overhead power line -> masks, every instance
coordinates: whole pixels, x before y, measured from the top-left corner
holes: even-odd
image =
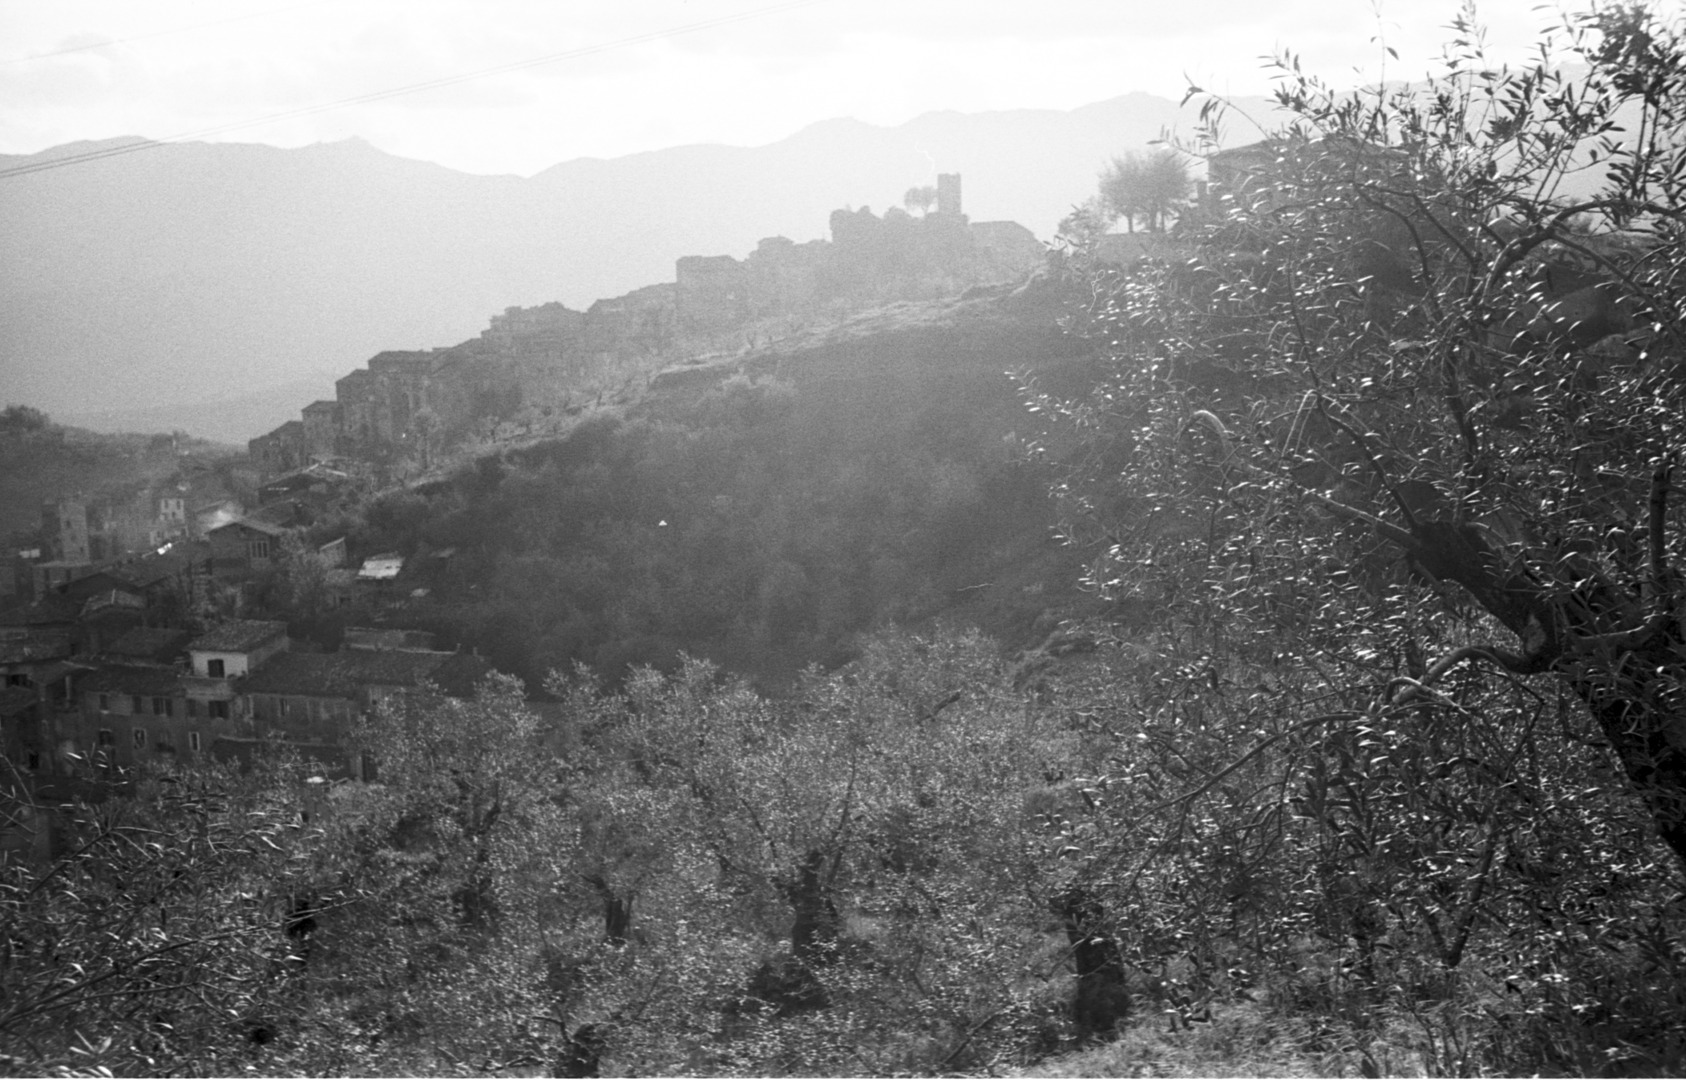
[[[1,180],[83,164],[156,148],[173,143],[201,139],[283,120],[297,118],[458,84],[509,72],[555,63],[682,35],[820,3],[825,0],[791,0],[778,4],[593,45],[406,85],[220,125],[154,140],[122,144],[0,170]]]

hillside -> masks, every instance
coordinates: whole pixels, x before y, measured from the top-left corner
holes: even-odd
[[[354,551],[394,550],[434,569],[416,582],[428,590],[383,615],[396,624],[422,625],[482,650],[500,667],[538,684],[546,671],[581,661],[614,678],[636,662],[672,666],[681,652],[705,657],[777,687],[808,663],[837,664],[852,654],[855,634],[884,624],[921,625],[936,620],[978,624],[1011,646],[1032,647],[1079,606],[1075,553],[1054,541],[1047,476],[1020,460],[1016,438],[1028,422],[1008,372],[1034,369],[1052,381],[1083,374],[1085,353],[1054,324],[1061,307],[1049,291],[1023,287],[959,299],[895,304],[742,356],[689,363],[662,372],[633,407],[587,420],[569,436],[484,458],[452,477],[378,502],[351,536]],[[331,635],[333,620],[312,624]]]
[[[290,150],[239,144],[176,144],[0,180],[0,377],[12,398],[108,431],[140,426],[134,411],[244,397],[270,387],[347,369],[381,349],[420,348],[473,336],[489,311],[560,300],[577,308],[669,277],[682,255],[748,254],[763,236],[813,239],[832,208],[864,202],[881,210],[939,171],[964,174],[968,214],[976,221],[1011,218],[1046,239],[1061,216],[1092,192],[1096,172],[1109,156],[1144,144],[1178,119],[1173,102],[1134,94],[1075,110],[926,115],[894,129],[835,119],[765,147],[690,146],[616,159],[568,161],[530,178],[470,175],[394,157],[357,140]],[[228,416],[212,404],[169,417],[172,426],[234,442],[250,439],[292,411],[277,400],[269,408]],[[26,157],[0,156],[0,171],[106,146],[77,143]]]

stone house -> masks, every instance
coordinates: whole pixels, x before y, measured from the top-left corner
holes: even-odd
[[[47,770],[63,713],[75,707],[70,695],[73,681],[81,666],[71,661],[72,647],[69,629],[9,626],[0,629],[0,745],[14,766],[32,774]]]
[[[373,404],[375,388],[373,375],[366,369],[357,369],[336,381],[336,401],[339,406],[340,435],[337,443],[342,453],[355,453],[372,445],[375,439]]]
[[[255,735],[302,747],[333,747],[334,753],[309,752],[336,774],[368,779],[372,775],[367,763],[346,744],[353,720],[376,709],[393,694],[431,684],[459,686],[486,672],[483,660],[450,652],[360,649],[327,654],[286,653],[276,656],[244,680],[240,690],[247,702]]]
[[[237,500],[230,498],[220,498],[201,504],[193,510],[193,536],[202,538],[212,529],[239,518],[244,512],[244,506]]]
[[[93,561],[88,503],[81,499],[63,499],[44,502],[41,511],[41,535],[47,560],[71,563],[87,563]]]
[[[285,623],[280,621],[235,619],[225,621],[212,630],[190,641],[187,648],[192,673],[196,677],[211,679],[229,679],[243,677],[277,654],[287,651],[289,647]]]
[[[106,664],[84,674],[79,681],[80,723],[60,733],[59,757],[72,773],[115,767],[132,768],[147,761],[169,756],[190,760],[207,752],[215,721],[201,709],[189,710],[191,702],[178,670],[173,666],[150,664]]]
[[[302,467],[308,460],[305,425],[302,420],[289,420],[270,432],[248,441],[248,457],[263,477],[275,476]]]
[[[428,384],[437,361],[432,353],[425,351],[406,351],[390,350],[377,354],[368,361],[368,369],[373,378],[372,417],[375,439],[386,444],[394,444],[411,429],[416,414],[429,405]]]
[[[183,686],[196,711],[214,719],[241,720],[245,718],[246,707],[236,683],[278,654],[286,652],[290,646],[284,622],[260,620],[229,620],[188,643],[189,673],[182,677]]]
[[[304,407],[302,411],[302,425],[305,457],[311,460],[321,460],[333,457],[340,453],[339,437],[341,420],[341,406],[336,400],[318,400]]]
[[[206,533],[213,569],[220,574],[265,570],[277,565],[283,557],[282,540],[288,533],[287,529],[256,518],[242,518],[214,528]]]

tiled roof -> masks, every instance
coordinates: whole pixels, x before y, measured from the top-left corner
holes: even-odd
[[[32,678],[37,685],[44,686],[67,675],[92,671],[96,667],[85,662],[66,660],[59,660],[47,664],[35,670],[32,674]]]
[[[242,528],[259,532],[272,537],[278,537],[286,534],[286,529],[262,520],[252,517],[244,517],[207,530],[207,535],[227,529]]]
[[[135,627],[122,635],[105,650],[108,655],[129,657],[152,660],[168,660],[183,652],[191,638],[191,633],[185,630],[164,628]]]
[[[33,664],[69,656],[72,650],[68,631],[37,631],[28,631],[26,637],[0,639],[0,664]]]
[[[436,634],[432,632],[407,628],[371,627],[348,627],[344,628],[343,639],[346,648],[370,651],[383,651],[387,650],[433,652],[441,651],[435,647]]]
[[[257,648],[275,637],[286,633],[286,623],[278,621],[240,620],[228,620],[188,643],[190,651],[246,652]]]
[[[80,680],[79,689],[85,692],[111,692],[147,696],[173,696],[182,692],[181,674],[172,667],[137,665],[114,665],[99,666]]]
[[[274,657],[257,671],[247,676],[241,685],[244,692],[350,698],[365,687],[412,687],[431,680],[456,654],[448,653],[345,651],[329,654],[287,653]]]
[[[145,587],[191,572],[195,554],[194,545],[173,545],[171,550],[163,554],[148,554],[132,562],[110,568],[108,572],[114,576],[137,586]]]
[[[243,523],[259,527],[267,526],[283,531],[308,522],[308,514],[297,499],[285,498],[266,504],[242,519]]]
[[[11,608],[0,613],[0,625],[23,626],[45,626],[75,623],[79,610],[79,605],[56,592],[52,592],[30,605]]]

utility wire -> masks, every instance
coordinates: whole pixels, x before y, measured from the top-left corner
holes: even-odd
[[[791,0],[787,2],[599,44],[369,93],[179,134],[160,139],[127,143],[0,170],[0,181],[156,148],[173,143],[198,139],[275,122],[393,98],[409,94],[463,83],[499,74],[560,62],[748,20],[775,13],[814,5],[825,0]]]
[[[211,22],[203,23],[124,38],[108,40],[41,53],[9,58],[0,59],[0,66],[4,66],[126,44],[244,21],[305,8],[322,6],[336,0],[316,0],[316,2],[271,9]]]

